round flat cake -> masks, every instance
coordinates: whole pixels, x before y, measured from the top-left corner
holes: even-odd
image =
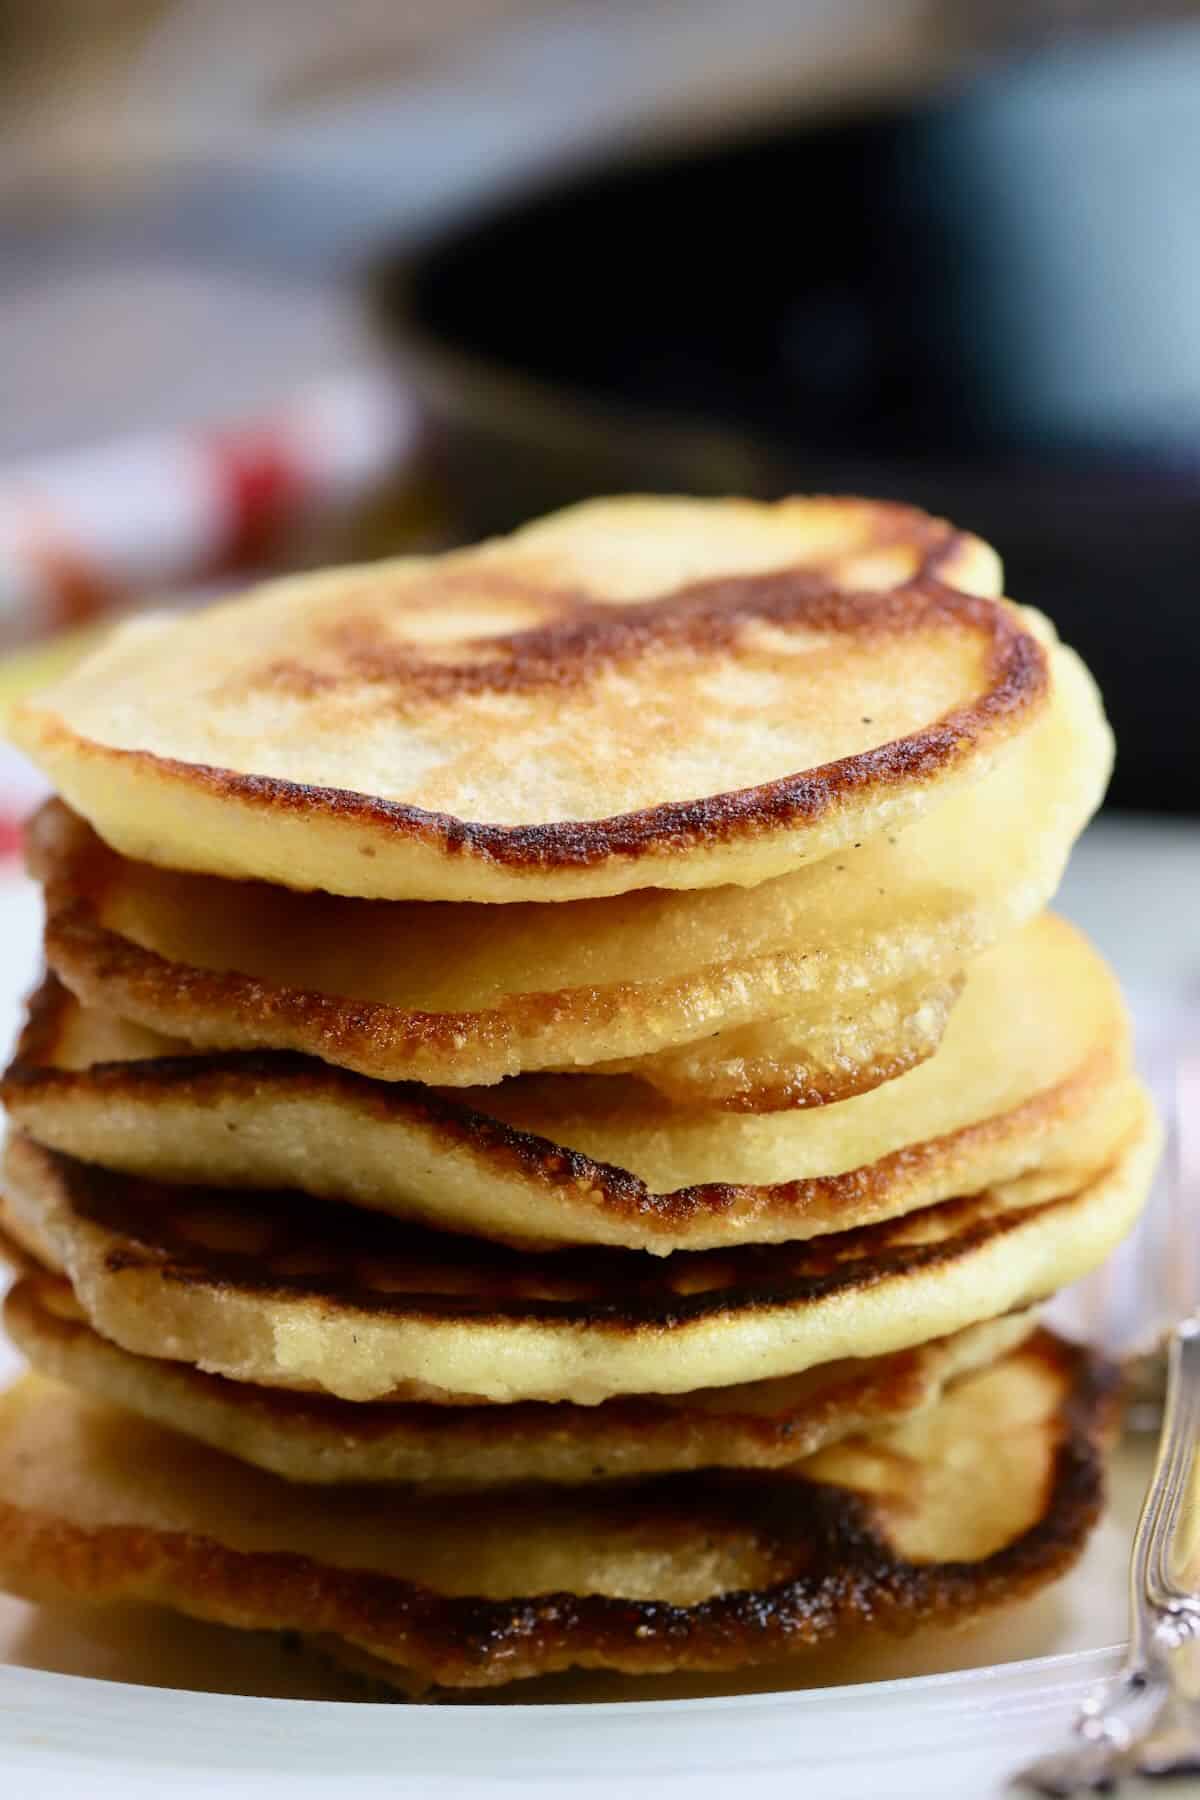
[[[981,542],[906,507],[856,500],[716,501],[632,499],[590,503],[468,551],[290,578],[191,618],[144,618],[124,626],[79,669],[17,709],[10,729],[63,795],[120,852],[165,866],[379,899],[560,900],[645,888],[759,882],[910,819],[995,763],[1040,713],[1048,690],[1045,652],[1016,610],[999,601],[999,563]]]
[[[680,1393],[793,1374],[840,1358],[882,1356],[1033,1304],[1097,1266],[1132,1223],[1144,1201],[1160,1137],[1147,1099],[1135,1130],[1111,1165],[1085,1185],[1050,1196],[1036,1177],[879,1224],[794,1243],[650,1257],[631,1251],[593,1249],[532,1255],[477,1240],[423,1232],[377,1214],[289,1194],[238,1194],[134,1180],[59,1156],[17,1136],[6,1147],[3,1221],[10,1235],[48,1267],[67,1275],[86,1317],[104,1337],[139,1355],[167,1356],[238,1381],[324,1391],[355,1402],[439,1393],[488,1401],[567,1400],[590,1405],[618,1394]]]
[[[1044,1335],[957,1384],[938,1404],[872,1439],[851,1439],[787,1470],[703,1472],[611,1487],[446,1497],[414,1491],[346,1489],[315,1494],[36,1376],[0,1396],[0,1578],[7,1590],[66,1605],[142,1601],[246,1629],[297,1632],[411,1693],[434,1686],[480,1689],[580,1666],[650,1674],[685,1669],[724,1669],[844,1646],[859,1652],[879,1635],[908,1634],[921,1624],[960,1625],[1033,1592],[1074,1563],[1100,1510],[1103,1449],[1113,1434],[1115,1372]]]
[[[541,1482],[572,1485],[708,1467],[784,1467],[848,1436],[885,1426],[934,1402],[947,1385],[1005,1355],[1037,1329],[1033,1313],[1016,1314],[884,1357],[842,1360],[796,1376],[678,1395],[621,1397],[593,1406],[538,1402],[505,1406],[416,1402],[358,1404],[320,1395],[234,1382],[167,1359],[135,1355],[100,1337],[87,1323],[67,1281],[36,1272],[18,1280],[4,1301],[4,1327],[36,1370],[79,1391],[202,1441],[289,1480],[322,1485],[431,1482],[452,1490]]]
[[[629,1077],[583,1074],[521,1077],[486,1089],[442,1091],[367,1080],[311,1059],[279,1054],[204,1055],[101,1013],[85,1011],[59,987],[43,990],[1,1091],[12,1121],[36,1140],[80,1160],[159,1180],[250,1188],[289,1188],[520,1246],[610,1245],[662,1253],[752,1242],[785,1242],[872,1222],[1036,1172],[1052,1192],[1077,1184],[1108,1161],[1134,1123],[1140,1103],[1130,1072],[1130,1031],[1119,989],[1102,959],[1067,922],[1045,914],[974,962],[938,1053],[904,1076],[836,1104],[757,1115],[676,1105]]]

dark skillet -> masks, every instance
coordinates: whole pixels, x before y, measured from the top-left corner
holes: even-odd
[[[992,81],[922,113],[802,132],[576,179],[448,234],[411,261],[380,266],[372,288],[385,328],[411,347],[472,536],[588,493],[641,488],[771,495],[798,489],[851,490],[914,500],[982,533],[1003,550],[1012,594],[1047,609],[1087,657],[1103,686],[1120,742],[1116,803],[1153,810],[1198,810],[1196,692],[1200,677],[1200,466],[1144,421],[1107,437],[1030,422],[1024,383],[1041,335],[1093,330],[1096,319],[1031,317],[1032,351],[998,333],[987,297],[1020,280],[1025,244],[997,255],[971,154],[981,115],[998,104]],[[1006,181],[1054,183],[1053,162],[1025,167],[1006,164]],[[1062,158],[1088,152],[1063,134]],[[1105,232],[1123,229],[1116,205]]]

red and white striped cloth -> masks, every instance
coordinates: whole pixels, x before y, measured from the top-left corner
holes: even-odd
[[[415,402],[388,372],[362,368],[315,382],[269,416],[215,429],[187,430],[72,451],[0,469],[0,650],[109,613],[145,594],[158,594],[264,563],[292,536],[354,504],[417,458],[420,434]]]

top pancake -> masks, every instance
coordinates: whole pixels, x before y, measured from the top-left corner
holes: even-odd
[[[1044,649],[1016,612],[998,599],[999,565],[986,545],[912,509],[864,501],[808,499],[777,504],[629,499],[579,507],[470,551],[291,578],[189,619],[156,617],[127,624],[74,674],[16,710],[12,731],[75,808],[121,853],[170,867],[363,897],[503,901],[611,895],[637,888],[754,884],[906,820],[989,767],[1042,708],[1048,686]]]

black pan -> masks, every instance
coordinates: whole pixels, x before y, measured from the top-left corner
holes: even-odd
[[[1055,334],[1097,330],[1097,319],[1035,313],[1005,342],[988,301],[1021,264],[1038,245],[997,246],[985,200],[988,159],[1015,82],[1011,73],[918,113],[795,133],[583,177],[455,230],[416,256],[377,267],[372,288],[379,317],[415,362],[469,535],[508,527],[522,518],[586,494],[637,489],[775,495],[794,490],[848,490],[914,500],[977,530],[1003,550],[1012,594],[1047,609],[1088,658],[1104,688],[1121,744],[1114,802],[1150,810],[1199,810],[1195,689],[1200,672],[1200,610],[1191,596],[1200,554],[1200,470],[1174,417],[1159,435],[1144,407],[1125,429],[1092,430],[1084,404],[1041,416],[1027,376]],[[1018,192],[1036,173],[1009,158],[1004,174]],[[1106,222],[1105,253],[1119,258],[1117,215]],[[1103,392],[1103,292],[1094,388]],[[1161,148],[1171,131],[1161,115],[1155,123]]]

